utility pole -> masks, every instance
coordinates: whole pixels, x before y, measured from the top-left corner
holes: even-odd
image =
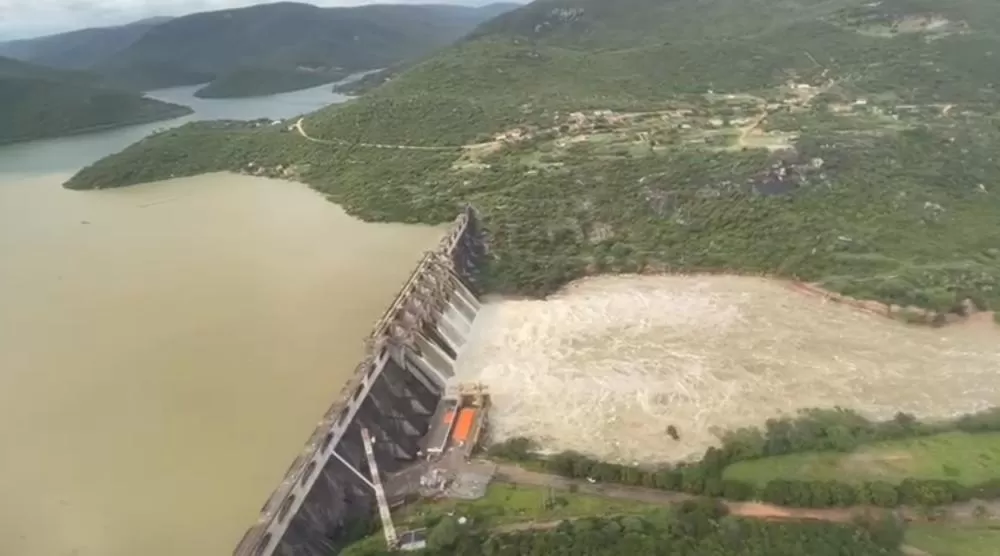
[[[372,476],[372,481],[376,496],[377,502],[387,546],[389,550],[396,550],[398,547],[398,539],[391,519],[391,515],[385,492],[379,474],[376,461],[373,450],[373,441],[367,428],[362,428],[361,433],[365,451],[368,461]]]

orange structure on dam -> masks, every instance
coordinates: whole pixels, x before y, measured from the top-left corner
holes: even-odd
[[[463,445],[468,441],[473,425],[476,421],[477,413],[477,409],[470,407],[465,407],[460,410],[452,435],[452,443],[455,445]]]

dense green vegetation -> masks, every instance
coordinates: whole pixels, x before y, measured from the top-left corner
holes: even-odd
[[[399,519],[402,524],[415,527],[422,526],[450,513],[472,516],[479,521],[488,521],[491,527],[526,522],[546,523],[555,520],[596,515],[619,515],[648,513],[659,506],[628,500],[615,500],[571,492],[553,492],[546,488],[520,485],[516,486],[494,483],[489,486],[485,497],[472,501],[461,501],[448,499],[440,501],[420,502],[405,509]]]
[[[563,476],[642,486],[736,500],[759,500],[785,506],[808,507],[840,507],[870,505],[883,507],[908,506],[935,506],[959,501],[1000,498],[1000,471],[995,450],[1000,424],[1000,408],[941,423],[922,423],[904,413],[887,422],[872,422],[850,410],[808,410],[796,418],[770,419],[764,429],[746,428],[724,434],[721,447],[708,449],[699,462],[656,468],[646,468],[598,461],[576,452],[565,452],[549,457],[539,457],[533,451],[533,444],[529,439],[516,438],[490,447],[489,452],[492,457],[524,462]],[[921,462],[910,469],[899,469],[891,476],[879,476],[852,469],[833,476],[808,469],[789,469],[786,458],[793,454],[807,454],[805,458],[852,457],[871,453],[868,447],[874,444],[876,449],[904,445],[903,440],[925,449],[908,455],[919,457],[936,453],[940,459]],[[964,440],[965,454],[941,454],[942,447],[965,435],[975,435]],[[773,463],[774,475],[763,476],[761,471]],[[967,451],[978,442],[984,443],[974,454]],[[977,457],[956,467],[961,458]],[[738,467],[745,462],[751,462],[751,467]],[[735,472],[726,472],[735,465]]]
[[[573,492],[558,492],[548,488],[520,485],[510,485],[494,483],[489,485],[483,498],[470,501],[450,499],[419,500],[402,507],[393,513],[393,520],[398,532],[433,527],[447,517],[459,515],[473,520],[477,531],[513,529],[524,527],[553,525],[562,519],[574,519],[596,516],[650,515],[659,512],[661,506],[628,500],[615,500]],[[376,530],[377,522],[368,522],[363,535],[358,535],[359,530],[345,542],[357,541],[351,549],[351,553],[366,553],[373,550],[377,552],[385,546],[383,534]]]
[[[982,525],[964,526],[953,524],[939,524],[929,523],[910,526],[906,532],[905,539],[906,544],[917,548],[935,556],[1000,556],[1000,529],[995,525]]]
[[[139,94],[102,87],[96,77],[84,73],[48,69],[0,57],[0,144],[66,135],[133,124],[150,122],[182,116],[191,112],[189,108],[143,97]]]
[[[342,71],[312,71],[301,69],[241,68],[220,76],[194,93],[197,98],[230,98],[268,95],[308,88],[339,80],[348,75]]]
[[[981,308],[1000,306],[1000,185],[998,110],[1000,70],[988,53],[1000,51],[1000,5],[982,0],[959,0],[943,6],[916,0],[886,0],[874,8],[859,0],[792,0],[776,9],[766,0],[596,2],[541,0],[483,25],[474,36],[414,66],[355,101],[308,115],[305,126],[314,137],[344,141],[343,146],[319,145],[263,132],[255,136],[188,128],[150,140],[91,166],[69,181],[74,188],[130,185],[138,180],[208,171],[280,166],[362,218],[433,222],[449,219],[461,202],[474,202],[486,218],[495,255],[490,274],[494,290],[542,295],[585,273],[708,269],[774,273],[816,282],[845,294],[942,312],[967,312],[966,298]],[[524,138],[491,148],[457,149],[516,127]],[[453,152],[370,149],[356,143],[457,146]],[[914,31],[908,18],[938,13],[945,23]],[[880,34],[870,21],[902,22]]]
[[[359,78],[336,84],[333,89],[334,93],[357,96],[367,92],[375,88],[384,84],[411,65],[408,63],[401,63],[385,68],[367,73]]]
[[[5,57],[0,57],[0,78],[9,79],[63,81],[69,84],[78,85],[100,85],[100,77],[93,74],[81,71],[67,71],[54,69]]]
[[[509,8],[502,4],[479,8],[439,5],[374,5],[344,8],[320,8],[309,4],[281,2],[227,10],[197,13],[173,19],[153,27],[127,47],[96,63],[92,68],[120,84],[145,90],[171,86],[196,84],[219,79],[224,80],[207,91],[212,96],[249,96],[263,91],[288,90],[295,85],[316,86],[315,74],[346,74],[361,70],[380,68],[402,60],[420,57],[457,39],[483,21]],[[310,73],[314,74],[313,79],[304,78]]]
[[[690,501],[673,510],[660,510],[641,516],[607,517],[589,517],[552,523],[548,527],[515,531],[491,530],[490,521],[474,517],[462,526],[455,517],[439,516],[427,522],[427,555],[526,556],[590,555],[594,556],[643,555],[720,555],[815,556],[848,554],[852,556],[900,554],[898,548],[903,532],[902,526],[892,521],[870,520],[849,524],[758,521],[728,516],[725,508],[710,501]],[[372,542],[360,543],[341,552],[346,556],[371,556],[389,554],[376,538]]]
[[[896,484],[907,478],[953,480],[965,485],[973,485],[993,479],[1000,479],[1000,433],[984,434],[971,434],[960,432],[952,432],[930,436],[867,444],[849,452],[818,452],[786,455],[736,463],[725,470],[724,478],[746,481],[761,485],[779,478],[802,480],[840,480],[857,484],[866,481],[881,480]]]

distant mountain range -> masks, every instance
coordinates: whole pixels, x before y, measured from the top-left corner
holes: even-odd
[[[0,42],[0,56],[4,56],[56,68],[80,70],[87,69],[129,47],[150,29],[169,20],[169,17],[157,17],[115,27],[92,28],[36,38],[4,42]]]
[[[102,76],[107,84],[137,90],[145,90],[218,81],[204,91],[203,96],[248,96],[292,90],[335,80],[351,72],[377,68],[423,56],[462,37],[483,22],[518,6],[511,3],[498,3],[475,7],[447,5],[372,5],[344,8],[321,8],[308,4],[286,2],[235,9],[200,13],[174,18],[153,18],[118,27],[88,29],[37,38],[0,43],[0,55],[61,69],[87,70]]]

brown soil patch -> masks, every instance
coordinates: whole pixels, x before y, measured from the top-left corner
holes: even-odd
[[[787,508],[757,502],[739,503],[732,502],[727,504],[731,513],[736,516],[767,520],[794,520],[798,521],[805,520],[816,520],[832,522],[850,522],[855,515],[851,509],[821,509]]]
[[[913,455],[903,452],[895,452],[891,453],[881,453],[877,454],[869,453],[853,453],[844,458],[839,467],[846,471],[857,470],[862,470],[870,474],[891,474],[908,468],[913,459]]]
[[[866,300],[858,299],[828,290],[817,284],[797,281],[785,281],[789,288],[803,294],[821,297],[825,300],[849,306],[858,310],[895,319],[909,313],[921,317],[928,325],[933,320],[934,312],[916,307],[902,307],[873,300]],[[943,324],[950,325],[958,324],[980,326],[995,326],[992,311],[975,311],[965,316],[949,313]]]

